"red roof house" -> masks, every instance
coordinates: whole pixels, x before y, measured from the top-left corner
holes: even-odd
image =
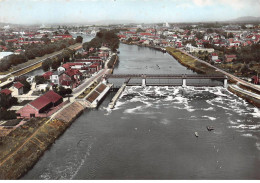
[[[1,94],[5,94],[6,96],[11,95],[12,91],[6,88],[0,91]]]
[[[49,71],[47,72],[42,75],[44,78],[45,79],[50,79],[50,78],[53,74],[53,72]]]
[[[47,117],[49,112],[53,109],[52,108],[62,103],[63,100],[61,96],[54,92],[54,91],[51,90],[39,97],[33,101],[26,105],[22,108],[16,112],[18,116],[18,118],[23,118],[40,117]]]
[[[16,82],[16,84],[15,82],[12,88],[12,89],[14,93],[12,94],[17,95],[22,95],[24,90],[23,91],[24,87],[23,89],[24,85],[22,83],[18,82]]]
[[[231,62],[235,59],[237,59],[236,55],[225,55],[225,61],[227,62]]]

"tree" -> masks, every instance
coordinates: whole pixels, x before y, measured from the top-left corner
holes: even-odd
[[[70,95],[72,92],[73,91],[69,88],[67,88],[67,89],[62,86],[56,87],[58,86],[54,87],[53,88],[54,92],[55,92],[62,96],[63,97],[67,96],[65,95]]]
[[[77,36],[76,41],[76,43],[82,43],[83,41],[83,37],[81,36]]]
[[[127,39],[128,44],[129,43],[133,41],[131,37]]]
[[[48,71],[52,64],[52,60],[49,58],[45,60],[42,64],[42,68],[45,72]]]
[[[69,35],[71,34],[69,33],[67,29],[64,33],[64,34]]]
[[[209,28],[208,30],[207,28],[207,33],[213,33],[214,32],[213,29]]]
[[[37,75],[36,74],[35,79],[36,85],[43,84],[46,82],[45,78],[43,76]]]
[[[24,93],[28,93],[31,89],[31,87],[30,82],[29,84],[26,80],[26,78],[21,79],[20,81],[24,86]]]
[[[234,38],[234,37],[233,33],[229,33],[228,36],[228,38]]]
[[[139,28],[136,30],[136,33],[143,32],[145,32],[143,29]]]
[[[57,70],[57,69],[60,65],[59,61],[53,61],[51,67],[53,70]]]

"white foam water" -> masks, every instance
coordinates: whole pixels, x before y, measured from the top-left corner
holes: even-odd
[[[213,121],[217,119],[217,118],[209,116],[203,116],[201,117],[207,118]]]

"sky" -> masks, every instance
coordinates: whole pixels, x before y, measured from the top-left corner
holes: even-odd
[[[260,16],[260,0],[0,0],[0,22],[22,24],[30,24],[81,23],[106,22],[108,23],[117,21],[129,23],[129,21],[139,23],[179,22],[213,21],[229,20],[244,16]]]

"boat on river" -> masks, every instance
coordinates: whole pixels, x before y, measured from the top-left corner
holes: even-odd
[[[212,126],[207,126],[207,130],[210,131],[214,130],[214,127]]]

